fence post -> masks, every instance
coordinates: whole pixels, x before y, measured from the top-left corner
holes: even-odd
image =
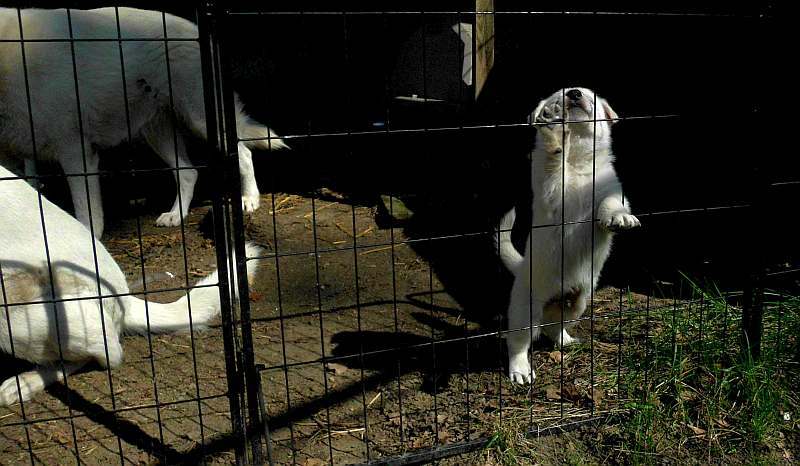
[[[763,158],[754,158],[750,209],[745,221],[745,230],[742,239],[744,243],[745,277],[742,316],[742,350],[753,359],[759,359],[761,351],[761,340],[763,329],[763,290],[767,259],[765,255],[769,250],[770,239],[766,235],[762,217],[769,209],[768,192],[770,188],[773,174],[769,172],[769,166],[765,164]],[[766,125],[770,124],[763,116],[765,108],[770,106],[759,93],[753,102],[751,125],[759,131],[767,131]],[[758,25],[759,36],[766,32],[766,15],[761,15]],[[767,4],[765,12],[771,7]]]
[[[247,259],[245,249],[244,220],[243,207],[241,201],[241,183],[239,173],[238,145],[239,141],[237,130],[235,98],[232,86],[232,65],[230,60],[229,43],[231,29],[230,20],[230,12],[220,4],[215,4],[215,13],[217,23],[215,42],[218,55],[219,73],[215,76],[218,80],[222,105],[223,139],[225,147],[226,170],[230,170],[227,182],[230,194],[231,241],[228,249],[234,253],[236,260],[234,265],[238,278],[233,285],[238,292],[239,330],[241,341],[239,348],[240,366],[244,382],[244,393],[246,395],[247,423],[246,433],[251,449],[253,464],[266,464],[260,438],[255,435],[261,431],[266,420],[262,418],[259,408],[260,388],[259,380],[260,374],[255,362],[247,274]]]
[[[243,406],[244,377],[237,351],[238,344],[232,287],[238,285],[230,282],[230,223],[225,209],[227,202],[231,197],[228,180],[231,176],[226,169],[229,165],[225,151],[223,119],[218,98],[220,94],[219,57],[215,50],[216,41],[217,15],[214,0],[200,1],[197,11],[199,41],[207,133],[207,138],[212,151],[210,162],[211,173],[219,177],[212,192],[212,211],[216,248],[224,348],[225,354],[227,385],[233,435],[235,439],[235,457],[237,466],[247,463],[246,447],[247,440]]]
[[[761,276],[759,272],[754,272],[747,277],[747,281],[744,288],[742,325],[743,335],[743,349],[754,359],[760,358],[763,312],[763,293]]]

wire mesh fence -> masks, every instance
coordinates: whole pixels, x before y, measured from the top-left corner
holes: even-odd
[[[764,141],[719,141],[716,135],[736,119],[759,131],[770,106],[754,80],[764,42],[739,36],[740,28],[763,32],[771,25],[770,7],[528,11],[491,1],[451,2],[434,12],[409,4],[378,10],[351,4],[339,9],[313,3],[264,5],[207,3],[173,14],[116,7],[96,11],[0,9],[0,106],[3,165],[4,212],[0,277],[3,287],[2,350],[13,358],[0,392],[0,463],[130,463],[411,464],[441,460],[497,444],[520,432],[535,438],[605,421],[633,409],[670,369],[681,351],[728,351],[733,347],[781,353],[796,339],[793,270],[786,241],[728,258],[742,240],[764,240],[757,228],[734,234],[725,227],[756,215],[768,193],[797,182],[765,175],[741,189],[757,167],[719,161],[746,152]],[[595,186],[599,135],[613,125],[623,191],[645,229],[618,234],[609,261],[589,259],[587,289],[571,288],[567,259],[580,246],[595,258],[600,221]],[[534,135],[553,134],[554,154],[571,155],[580,128],[588,128],[590,210],[585,218],[561,207],[550,224],[538,216],[536,157],[546,141]],[[540,299],[528,290],[522,324],[506,317],[515,276],[501,262],[503,240],[533,252],[553,232],[558,293]],[[508,340],[524,333],[532,344],[527,385],[510,380]],[[584,79],[612,102],[586,92],[580,122],[565,113],[575,98],[566,87]],[[563,162],[553,170],[563,205],[574,168]],[[561,87],[550,108],[563,112],[551,117],[534,110],[539,99]],[[49,331],[38,335],[19,317],[40,312]],[[580,344],[562,347],[537,334],[562,335],[567,327]],[[631,44],[609,52],[606,40],[645,41],[644,56]],[[74,284],[59,277],[64,264],[81,270]],[[171,178],[178,188],[170,211],[156,198],[171,195]],[[36,394],[29,374],[49,370]],[[513,202],[517,223],[497,222]],[[42,287],[33,294],[19,292],[26,279]],[[586,236],[578,247],[564,236],[573,230]],[[682,37],[657,40],[657,36],[684,27]],[[69,314],[97,330],[79,332]],[[756,69],[730,76],[744,60]],[[69,220],[68,186],[77,220]],[[31,352],[31,344],[48,346],[47,354]],[[181,320],[163,321],[168,306]],[[524,262],[533,278],[536,259]]]

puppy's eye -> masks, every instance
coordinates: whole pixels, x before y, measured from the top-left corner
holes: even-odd
[[[548,119],[552,118],[552,114],[549,110],[545,109],[542,116],[547,119]]]

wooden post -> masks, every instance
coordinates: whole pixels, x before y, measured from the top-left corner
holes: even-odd
[[[474,61],[475,65],[475,98],[477,99],[487,79],[489,73],[493,66],[494,62],[495,31],[494,24],[494,0],[475,0],[476,21],[475,32],[475,57]]]

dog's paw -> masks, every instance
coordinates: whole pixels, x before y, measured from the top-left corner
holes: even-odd
[[[20,390],[21,392],[23,401],[30,399],[30,394],[25,381],[25,373],[19,375],[20,381],[20,389],[18,392],[16,377],[11,377],[5,380],[0,386],[0,406],[10,406],[20,402]]]
[[[181,218],[180,213],[170,211],[163,213],[157,218],[156,223],[157,226],[166,227],[170,227],[179,226],[181,222]]]
[[[534,371],[532,369],[528,360],[527,353],[524,353],[515,357],[511,357],[509,361],[509,376],[512,382],[518,384],[529,384],[533,382],[536,376]]]
[[[602,226],[611,231],[616,231],[625,230],[641,226],[641,224],[637,217],[631,214],[620,212],[600,220]]]
[[[564,347],[576,344],[578,344],[582,341],[577,337],[573,337],[570,335],[565,331],[562,334],[560,344],[561,347]]]
[[[260,204],[260,198],[258,194],[254,195],[242,195],[242,208],[245,213],[251,213],[258,209]]]

